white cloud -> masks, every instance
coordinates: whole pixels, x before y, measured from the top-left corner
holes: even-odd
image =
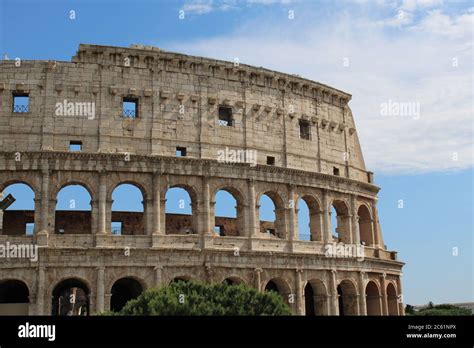
[[[474,22],[474,12],[469,11],[459,16],[451,17],[444,14],[440,9],[436,9],[429,12],[427,16],[421,20],[419,24],[414,27],[414,29],[433,34],[446,36],[455,38],[460,37],[472,37]]]
[[[186,13],[203,14],[205,14],[213,11],[214,9],[212,0],[196,0],[198,1],[194,1],[185,3],[181,9]]]
[[[284,5],[296,2],[298,0],[229,0],[187,0],[181,8],[185,13],[199,15],[207,14],[211,12],[218,11],[227,11],[250,6],[257,5],[272,5],[279,4]]]
[[[400,8],[404,10],[410,11],[414,11],[420,9],[424,9],[431,8],[442,5],[443,4],[443,0],[403,0],[401,5]]]
[[[441,11],[435,10],[426,14],[414,24],[397,29],[397,36],[393,32],[387,33],[380,24],[364,15],[340,13],[329,21],[321,19],[309,22],[304,18],[299,22],[290,23],[280,19],[254,18],[250,23],[242,23],[237,32],[231,35],[168,45],[170,50],[232,61],[236,56],[240,62],[300,75],[338,88],[354,95],[350,104],[357,126],[368,170],[387,173],[445,171],[468,168],[473,165],[473,65],[472,31],[466,23],[472,22],[472,11],[451,17],[440,26],[428,25],[433,16],[445,16]],[[380,104],[390,100],[397,102],[408,102],[419,103],[421,112],[419,119],[403,116],[380,116]],[[346,56],[349,60],[349,67],[344,67],[342,63]]]

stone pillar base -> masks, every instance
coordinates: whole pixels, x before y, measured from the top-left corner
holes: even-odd
[[[157,249],[163,249],[167,246],[165,244],[165,239],[166,235],[160,234],[152,234],[152,248]]]
[[[34,235],[34,239],[37,245],[40,246],[48,246],[49,233],[45,230],[43,230]]]

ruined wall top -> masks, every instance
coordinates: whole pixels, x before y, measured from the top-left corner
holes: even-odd
[[[332,175],[372,184],[372,175],[366,169],[352,113],[348,105],[351,95],[329,86],[297,76],[242,64],[167,52],[155,47],[135,45],[129,48],[81,44],[72,62],[40,61],[0,61],[0,151],[68,151],[71,144],[80,146],[83,153],[128,153],[140,156],[176,156],[178,149],[185,157],[218,161],[230,151],[243,150],[254,154],[253,164],[300,170]],[[124,114],[123,106],[131,101],[136,107],[133,117]],[[15,97],[29,97],[29,105],[15,107]]]

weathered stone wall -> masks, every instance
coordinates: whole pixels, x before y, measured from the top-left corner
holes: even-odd
[[[298,77],[264,69],[149,49],[82,45],[72,62],[27,61],[16,67],[13,62],[0,61],[0,192],[13,183],[25,183],[35,194],[35,212],[4,211],[0,245],[40,246],[38,260],[9,258],[0,264],[0,286],[10,280],[20,281],[28,288],[29,314],[52,314],[52,300],[63,285],[80,287],[87,293],[91,313],[109,309],[113,286],[119,279],[134,279],[143,289],[166,284],[177,278],[221,282],[227,280],[245,283],[262,291],[275,286],[296,314],[305,314],[305,306],[312,306],[319,315],[403,314],[403,303],[397,299],[402,293],[400,276],[403,263],[397,260],[397,253],[385,248],[377,211],[377,191],[364,164],[349,103],[350,95],[328,86]],[[84,186],[91,196],[91,212],[55,211],[59,190],[71,184]],[[141,189],[144,213],[112,212],[112,191],[122,183],[132,184]],[[173,187],[184,188],[191,198],[192,215],[165,214],[166,192]],[[95,117],[56,115],[55,106],[65,100],[72,102],[94,102]],[[226,190],[237,201],[237,217],[233,219],[215,217],[215,197],[219,190]],[[226,163],[218,160],[217,154],[226,148],[257,151],[257,163]],[[305,200],[310,212],[311,241],[298,240],[298,213],[300,201]],[[275,204],[275,222],[260,222],[259,201],[265,193]],[[21,92],[30,96],[30,110],[24,113],[12,112],[13,94]],[[138,118],[132,119],[122,117],[123,97],[138,98]],[[218,125],[218,106],[232,107],[233,126]],[[338,243],[341,248],[360,248],[361,254],[340,255],[327,251]],[[330,208],[337,210],[337,236],[332,235]],[[112,236],[112,221],[123,221],[122,236]],[[300,121],[310,125],[310,139],[300,138]],[[34,221],[34,236],[24,236],[24,223]],[[81,152],[67,151],[71,141],[82,141]],[[186,156],[178,159],[175,155],[176,147],[186,147]],[[217,224],[223,226],[226,236],[218,236],[212,231]],[[275,156],[275,165],[267,165],[267,156]],[[307,286],[312,288],[314,298],[305,295]],[[66,234],[56,233],[62,227]]]
[[[350,95],[330,87],[294,76],[244,65],[234,66],[230,63],[152,50],[130,49],[101,46],[82,45],[73,62],[24,61],[19,68],[9,61],[0,61],[1,112],[3,116],[0,120],[0,147],[6,151],[35,151],[46,150],[67,151],[70,141],[83,141],[83,152],[129,153],[174,156],[177,146],[187,147],[187,157],[216,159],[223,148],[257,150],[258,163],[265,164],[267,156],[274,156],[276,166],[333,174],[333,167],[339,168],[341,176],[367,182],[367,176],[352,115],[348,103]],[[71,102],[92,102],[95,106],[95,116],[56,116],[56,103]],[[128,96],[139,98],[139,116],[134,119],[122,118],[122,98]],[[27,92],[30,96],[30,111],[26,113],[12,113],[13,92]],[[229,106],[233,109],[234,127],[218,126],[218,106]],[[300,139],[299,120],[310,122],[311,140]]]

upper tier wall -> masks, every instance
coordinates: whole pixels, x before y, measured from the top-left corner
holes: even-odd
[[[351,111],[347,104],[350,95],[333,88],[295,76],[249,66],[166,52],[157,49],[121,48],[87,45],[82,45],[72,62],[24,61],[17,67],[14,61],[0,61],[0,150],[7,151],[67,150],[71,141],[82,141],[84,152],[127,152],[133,154],[175,156],[176,147],[186,147],[187,156],[218,160],[220,152],[226,149],[239,149],[256,150],[258,164],[267,164],[267,156],[275,157],[275,166],[332,174],[338,169],[339,175],[363,182],[369,182]],[[95,110],[94,116],[62,116],[57,114],[57,104],[66,102],[93,103]],[[134,119],[122,118],[122,102],[124,97],[138,97],[138,117]],[[13,96],[17,92],[28,93],[30,100],[28,113],[13,113]],[[232,107],[234,125],[229,127],[218,124],[218,106]],[[307,121],[310,129],[310,140],[300,138],[300,120]]]

